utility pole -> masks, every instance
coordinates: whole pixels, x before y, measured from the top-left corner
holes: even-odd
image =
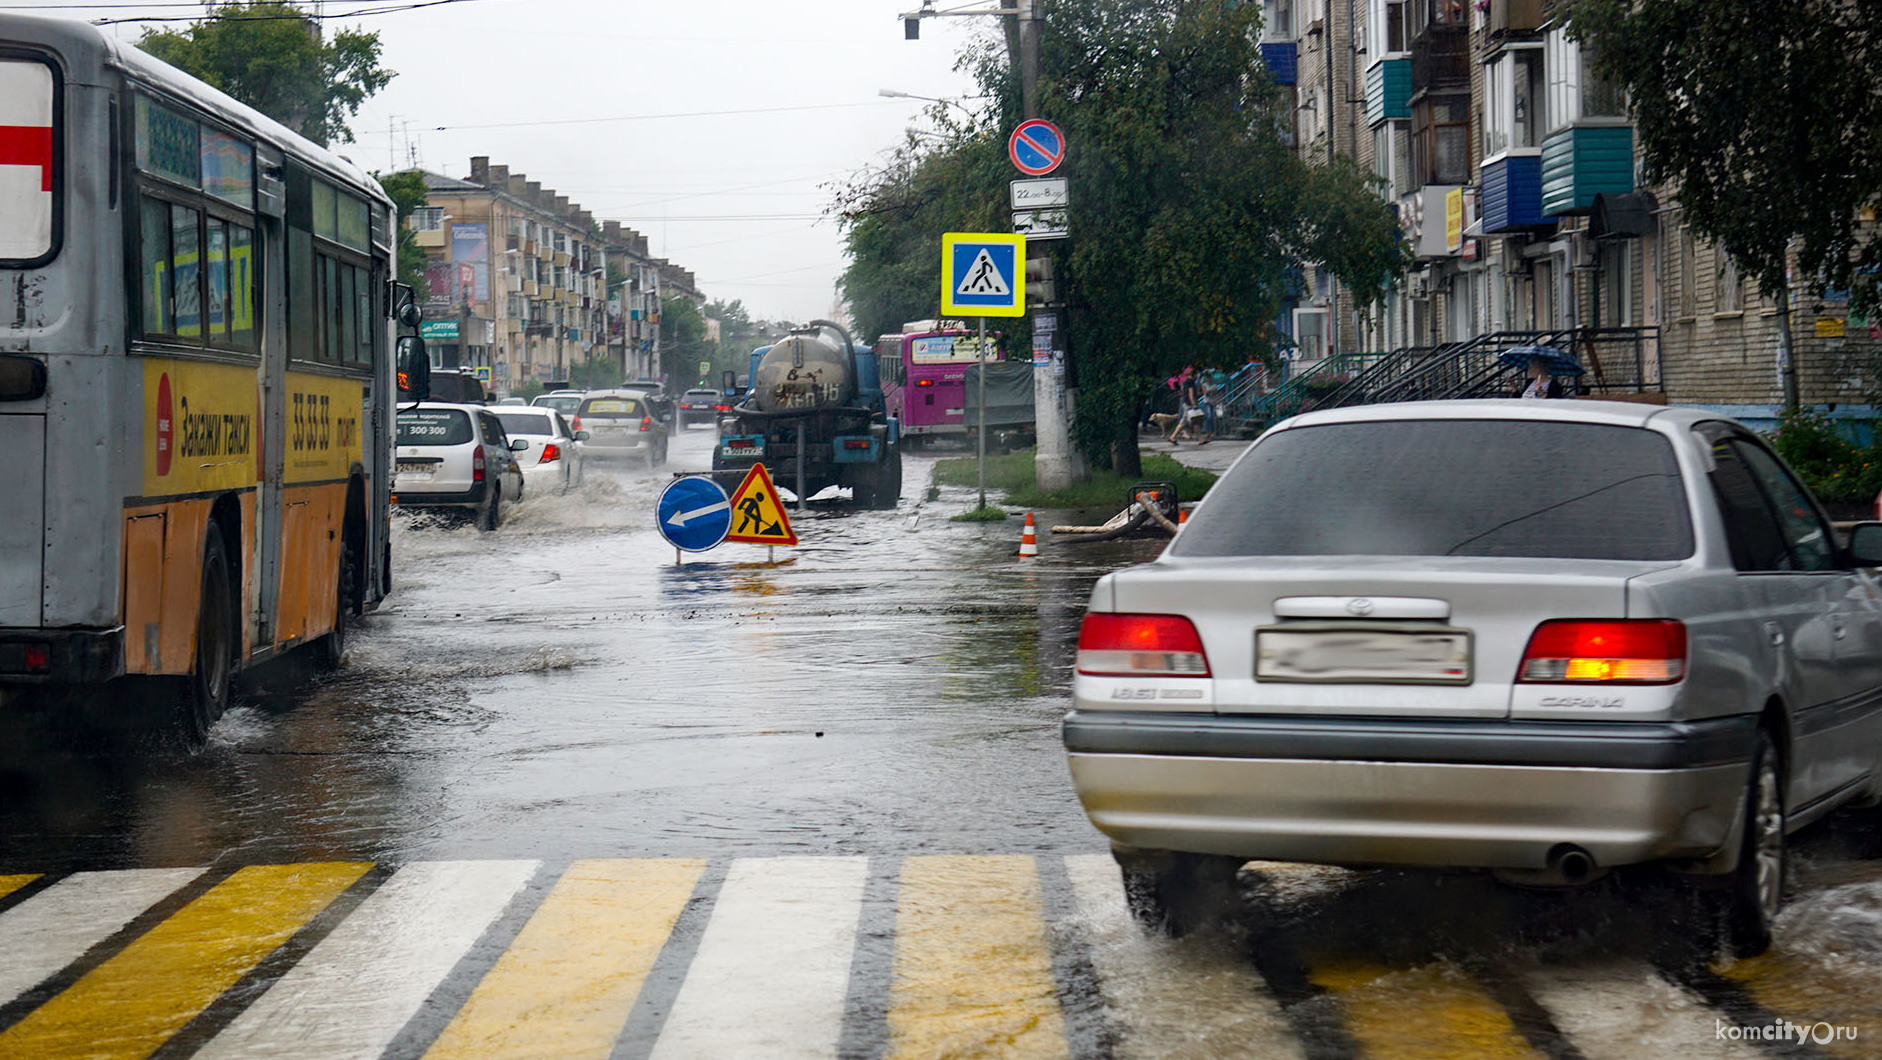
[[[907,40],[918,40],[920,21],[925,18],[995,15],[1014,19],[1008,28],[1009,55],[1021,76],[1023,118],[1039,118],[1038,87],[1041,70],[1041,0],[999,0],[994,6],[982,7],[971,4],[943,10],[936,9],[934,0],[923,0],[920,10],[902,13]],[[1035,456],[1035,478],[1040,489],[1057,490],[1068,488],[1075,479],[1065,380],[1061,364],[1034,364],[1034,377],[1036,445]],[[1050,259],[1049,253],[1041,250],[1037,256]]]

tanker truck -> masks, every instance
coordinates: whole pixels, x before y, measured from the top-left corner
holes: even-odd
[[[901,491],[900,443],[897,420],[886,416],[875,351],[855,344],[841,325],[816,320],[806,328],[795,330],[772,346],[753,351],[748,389],[742,401],[720,419],[713,471],[742,473],[756,463],[764,463],[777,485],[806,499],[833,485],[850,489],[854,505],[877,509],[894,509]]]

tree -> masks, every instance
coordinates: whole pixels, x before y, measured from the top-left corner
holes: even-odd
[[[1628,93],[1647,180],[1669,183],[1692,230],[1721,247],[1776,305],[1785,405],[1795,409],[1800,399],[1791,348],[1789,254],[1810,288],[1852,287],[1852,308],[1876,311],[1876,270],[1882,263],[1877,228],[1861,218],[1882,196],[1882,71],[1873,58],[1882,52],[1882,5],[1863,0],[1574,0],[1568,11],[1570,33],[1593,51],[1596,68]]]
[[[683,295],[677,295],[661,300],[660,332],[664,366],[670,379],[675,381],[693,376],[699,360],[710,359],[711,345],[707,342],[705,319],[692,299]]]
[[[364,101],[386,85],[395,73],[380,66],[379,34],[343,29],[324,40],[319,22],[285,0],[260,0],[251,4],[229,3],[211,8],[207,17],[180,30],[146,29],[137,46],[251,106],[324,147],[333,140],[352,141],[347,123]]]
[[[399,281],[412,287],[419,303],[423,304],[428,299],[428,285],[425,273],[426,257],[417,244],[415,234],[405,222],[416,209],[425,205],[428,195],[422,170],[409,170],[388,175],[376,175],[381,186],[394,202],[396,210],[396,251]]]
[[[1332,270],[1364,300],[1378,295],[1409,263],[1397,223],[1373,187],[1373,178],[1348,162],[1310,168],[1288,143],[1284,97],[1260,71],[1260,5],[1228,0],[1058,0],[1046,9],[1039,110],[1067,133],[1072,237],[1058,256],[1060,296],[1069,306],[1070,359],[1080,388],[1075,436],[1086,455],[1127,475],[1140,474],[1136,436],[1139,411],[1159,380],[1189,365],[1240,365],[1250,354],[1265,355],[1292,265],[1310,260]],[[1019,118],[1019,84],[998,41],[989,38],[962,60],[994,105],[977,118],[943,126],[934,142],[913,133],[884,169],[855,180],[838,201],[853,262],[841,282],[863,332],[899,329],[901,321],[935,315],[941,231],[1002,231],[1007,224],[1005,134]]]

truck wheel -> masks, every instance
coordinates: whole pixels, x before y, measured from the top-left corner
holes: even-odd
[[[886,452],[876,472],[874,496],[870,507],[880,510],[893,510],[898,504],[902,486],[902,470],[899,447],[891,447]]]
[[[238,640],[237,615],[229,566],[220,528],[213,520],[207,530],[202,566],[200,598],[191,673],[184,679],[179,714],[181,733],[191,748],[201,748],[212,726],[223,714],[229,702]]]
[[[1239,889],[1235,878],[1244,862],[1239,858],[1166,851],[1146,851],[1113,847],[1113,854],[1120,867],[1127,904],[1133,917],[1144,930],[1179,938],[1195,932],[1232,923],[1239,904]]]

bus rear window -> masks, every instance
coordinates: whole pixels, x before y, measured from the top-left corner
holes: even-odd
[[[58,82],[53,66],[37,61],[0,59],[0,267],[22,267],[42,265],[55,255],[59,236],[59,215],[56,191],[59,135],[56,123]]]
[[[440,446],[460,445],[472,441],[472,426],[465,411],[453,409],[418,409],[399,412],[397,419],[397,445]]]

